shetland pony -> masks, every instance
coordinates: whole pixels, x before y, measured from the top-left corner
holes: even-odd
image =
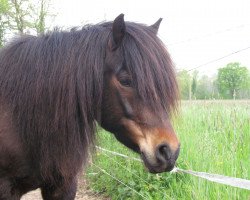
[[[179,142],[171,125],[170,118],[177,108],[178,90],[173,64],[167,51],[157,35],[161,19],[151,26],[125,21],[122,13],[112,22],[106,22],[95,25],[87,25],[80,30],[62,31],[58,30],[39,36],[23,36],[2,49],[0,53],[0,200],[16,200],[29,191],[40,187],[44,199],[49,200],[63,199],[70,200],[75,198],[77,186],[77,176],[88,159],[88,153],[94,146],[96,124],[114,134],[118,141],[140,154],[148,170],[153,173],[169,171],[173,168],[179,152]]]

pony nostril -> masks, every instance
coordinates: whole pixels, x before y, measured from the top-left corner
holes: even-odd
[[[170,160],[171,158],[171,150],[168,145],[164,144],[160,145],[158,148],[159,156],[163,157],[165,161],[166,160]]]

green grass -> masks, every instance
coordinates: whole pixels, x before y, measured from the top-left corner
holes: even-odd
[[[175,129],[181,141],[181,152],[177,164],[178,167],[184,169],[191,169],[197,171],[202,171],[247,179],[250,179],[250,101],[206,101],[198,101],[194,102],[182,102],[180,117],[176,118],[174,122]],[[131,160],[112,155],[108,155],[98,151],[93,161],[96,165],[105,170],[105,172],[93,165],[87,169],[86,176],[90,184],[91,189],[97,192],[103,193],[113,199],[144,199],[172,199],[195,199],[199,200],[212,199],[240,199],[238,200],[250,199],[250,191],[211,182],[186,174],[179,173],[177,174],[164,173],[157,175],[149,174],[141,163]],[[98,145],[107,149],[125,154],[134,157],[139,157],[118,143],[110,133],[100,130],[98,136]],[[105,173],[107,172],[138,192],[138,194]]]

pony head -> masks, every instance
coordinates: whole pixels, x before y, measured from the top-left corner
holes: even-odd
[[[172,170],[179,153],[180,144],[170,121],[172,114],[176,111],[178,96],[178,89],[173,64],[167,51],[163,44],[157,36],[158,29],[162,19],[160,19],[154,24],[150,26],[124,21],[124,15],[120,14],[112,23],[106,25],[110,28],[110,33],[106,48],[101,111],[101,126],[114,134],[117,140],[129,148],[141,154],[146,167],[153,173],[157,173]]]

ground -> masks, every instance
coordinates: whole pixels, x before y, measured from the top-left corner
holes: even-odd
[[[101,194],[96,194],[88,189],[85,181],[84,180],[80,180],[79,182],[78,189],[76,197],[76,200],[108,200],[108,198],[105,198],[100,195]],[[36,190],[31,192],[30,192],[25,195],[20,199],[22,200],[42,200],[41,194],[39,189]]]

